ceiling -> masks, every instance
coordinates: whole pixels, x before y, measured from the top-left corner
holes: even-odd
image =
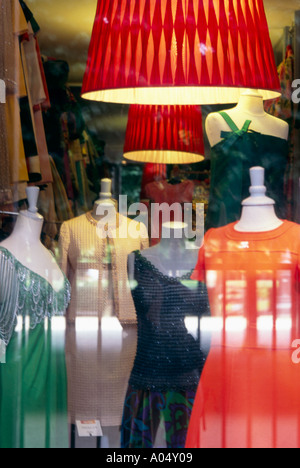
[[[69,84],[80,86],[85,69],[88,50],[97,4],[97,0],[24,0],[32,11],[41,29],[39,36],[39,42],[42,54],[67,61],[70,67]],[[124,140],[127,118],[128,107],[110,104],[98,103],[90,104],[85,110],[85,117],[91,130],[107,142],[107,150],[109,158],[114,159],[122,157],[122,144]],[[283,30],[285,26],[292,26],[295,10],[300,10],[300,0],[264,0],[272,41],[275,51],[279,52],[278,57],[282,56],[281,51],[282,46]]]

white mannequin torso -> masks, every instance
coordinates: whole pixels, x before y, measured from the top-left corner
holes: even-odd
[[[274,206],[268,206],[254,206],[244,207],[240,221],[235,225],[235,230],[239,232],[265,232],[272,231],[280,227],[283,223],[276,215],[274,208]]]
[[[250,129],[262,134],[277,137],[286,140],[288,139],[289,131],[289,127],[287,123],[265,112],[263,100],[262,96],[254,90],[249,90],[240,96],[240,100],[237,106],[231,109],[225,111],[231,118],[240,130],[247,119],[251,121]],[[228,131],[228,125],[219,113],[211,113],[206,120],[206,132],[211,147],[213,147],[222,141],[221,134],[222,131]]]
[[[64,286],[65,278],[56,261],[52,255],[40,241],[40,237],[43,224],[43,217],[37,214],[33,214],[27,211],[23,211],[19,215],[13,233],[4,241],[0,245],[11,253],[15,257],[17,261],[30,270],[45,279],[53,288],[57,292],[61,291]]]
[[[252,185],[250,188],[251,197],[243,202],[243,207],[241,219],[235,226],[235,230],[239,232],[265,232],[272,231],[280,227],[284,223],[276,215],[274,205],[275,207],[275,202],[266,196],[266,188],[264,185],[264,169],[260,167],[255,167],[250,170],[250,174]]]

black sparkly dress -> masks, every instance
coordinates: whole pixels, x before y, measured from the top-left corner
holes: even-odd
[[[191,273],[180,278],[171,278],[164,275],[139,252],[135,252],[135,272],[132,290],[138,321],[138,342],[136,356],[125,401],[121,433],[121,448],[151,448],[155,446],[173,448],[184,448],[189,421],[199,381],[207,356],[201,348],[200,322],[202,317],[210,315],[208,296],[205,285],[191,280]]]

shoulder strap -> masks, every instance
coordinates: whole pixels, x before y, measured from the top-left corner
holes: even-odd
[[[222,111],[223,112],[219,112],[219,113],[224,119],[229,126],[232,131],[235,132],[239,131],[239,128],[237,126],[231,118],[226,112]]]
[[[219,112],[219,113],[224,119],[229,126],[232,131],[235,132],[239,132],[240,130],[235,123],[231,118],[226,112],[222,111],[223,112]],[[244,132],[248,132],[249,128],[251,124],[251,120],[247,120],[244,124],[242,130]]]
[[[244,124],[242,129],[244,132],[248,132],[250,126],[252,122],[251,120],[246,120]]]

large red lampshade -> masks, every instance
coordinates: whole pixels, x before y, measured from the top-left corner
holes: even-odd
[[[204,160],[204,147],[201,106],[161,106],[131,105],[129,111],[127,128],[124,149],[124,157],[127,159],[142,162],[161,164],[189,164],[198,162]]]
[[[234,103],[238,101],[241,92],[248,88],[258,89],[266,100],[280,96],[280,86],[264,8],[263,0],[99,0],[89,51],[86,71],[83,82],[82,95],[87,99],[110,102],[133,104],[195,104]]]

